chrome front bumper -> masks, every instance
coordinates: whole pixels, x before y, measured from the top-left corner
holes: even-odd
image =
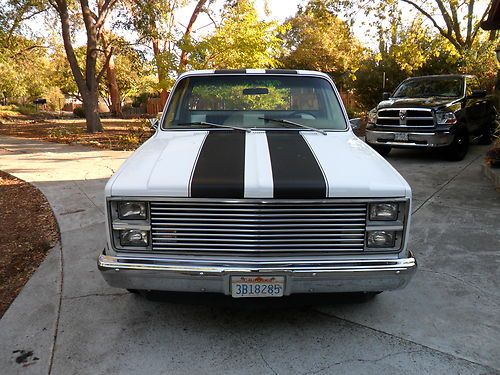
[[[98,259],[98,267],[107,283],[114,287],[130,289],[174,291],[181,292],[209,292],[230,295],[230,276],[259,276],[268,275],[285,277],[285,295],[304,293],[362,292],[391,290],[405,287],[417,269],[416,259],[410,254],[408,258],[398,259],[376,259],[323,261],[294,263],[274,261],[250,262],[230,262],[222,264],[211,261],[135,257],[127,256],[111,256],[103,253]]]
[[[443,147],[448,146],[453,142],[454,134],[447,132],[405,132],[408,136],[408,141],[395,141],[395,134],[401,132],[389,131],[384,131],[370,130],[366,129],[366,143],[373,145],[383,145],[395,147]]]

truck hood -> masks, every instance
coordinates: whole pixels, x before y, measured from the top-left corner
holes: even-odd
[[[288,130],[243,132],[239,131],[213,130],[181,131],[161,131],[138,149],[122,166],[106,185],[106,196],[144,196],[215,198],[275,198],[298,199],[306,198],[405,197],[410,196],[410,189],[407,183],[389,163],[350,131],[340,132],[328,132],[327,136],[317,132]]]
[[[460,98],[428,97],[426,98],[393,98],[380,102],[377,109],[392,108],[411,108],[416,107],[423,108],[431,108],[436,109],[448,106],[456,102]]]

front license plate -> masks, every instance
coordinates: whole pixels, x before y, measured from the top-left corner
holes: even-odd
[[[408,141],[408,134],[406,133],[395,133],[394,138],[395,141]]]
[[[284,292],[284,276],[233,276],[231,279],[231,289],[232,297],[238,298],[247,297],[282,297]]]

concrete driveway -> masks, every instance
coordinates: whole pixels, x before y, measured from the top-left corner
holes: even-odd
[[[96,269],[96,256],[104,245],[103,208],[103,188],[106,180],[127,156],[127,152],[100,151],[79,147],[2,137],[0,141],[0,169],[33,183],[47,196],[56,214],[61,230],[61,244],[52,250],[44,262],[0,321],[0,373],[5,374],[165,374],[223,373],[234,374],[357,374],[361,373],[410,374],[500,374],[500,196],[479,172],[485,147],[473,146],[466,159],[460,162],[446,162],[434,154],[395,150],[388,159],[408,180],[413,189],[414,199],[411,247],[418,258],[420,270],[406,290],[382,293],[373,301],[363,304],[355,300],[332,296],[325,300],[311,299],[291,299],[256,308],[227,299],[201,299],[197,297],[171,300],[150,301],[106,285]]]

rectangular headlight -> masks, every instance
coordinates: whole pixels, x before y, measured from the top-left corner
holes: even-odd
[[[146,220],[147,216],[147,207],[145,202],[133,201],[124,201],[122,202],[118,202],[117,208],[118,212],[118,218],[122,220]]]
[[[367,234],[367,238],[366,242],[368,248],[391,248],[395,246],[395,241],[396,237],[394,231],[377,230],[375,231],[369,231]]]
[[[369,215],[369,219],[373,221],[382,221],[380,220],[388,221],[392,221],[397,220],[398,217],[399,207],[398,203],[392,203],[384,202],[382,203],[374,203],[370,204]]]
[[[147,247],[149,243],[149,232],[144,230],[129,229],[131,230],[120,230],[119,233],[120,245],[124,247]]]

